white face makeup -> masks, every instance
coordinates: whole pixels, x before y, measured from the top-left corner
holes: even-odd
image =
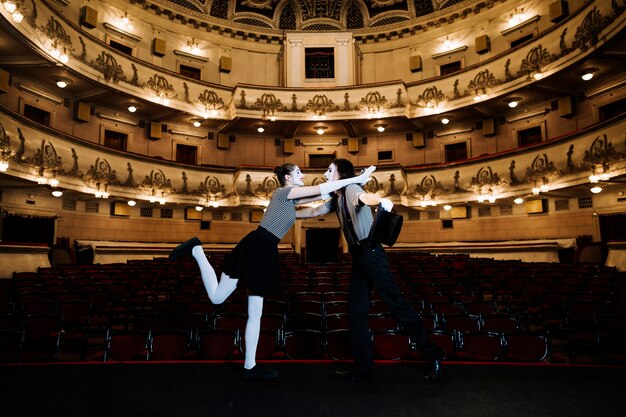
[[[304,174],[303,174],[298,166],[296,166],[290,175],[292,183],[299,186],[303,186],[304,184],[303,180],[304,178]]]
[[[331,164],[328,168],[326,172],[324,174],[325,179],[330,182],[331,181],[335,181],[339,179],[339,175],[335,165]]]

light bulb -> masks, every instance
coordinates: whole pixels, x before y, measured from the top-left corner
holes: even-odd
[[[3,4],[5,9],[8,13],[12,14],[16,11],[17,7],[15,3],[12,1],[5,1]]]

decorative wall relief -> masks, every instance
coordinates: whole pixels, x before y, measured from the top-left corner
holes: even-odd
[[[258,184],[257,188],[253,194],[257,197],[266,200],[270,199],[274,191],[280,186],[278,180],[274,175],[269,177],[265,177],[262,182]]]

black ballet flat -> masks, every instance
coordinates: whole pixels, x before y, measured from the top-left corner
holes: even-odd
[[[249,369],[244,368],[243,375],[245,379],[254,380],[264,380],[273,379],[278,376],[278,372],[274,369],[262,366],[256,365],[253,368]]]
[[[196,246],[201,245],[201,241],[196,237],[182,243],[172,250],[169,255],[169,260],[177,260],[187,256],[191,256],[192,249]]]

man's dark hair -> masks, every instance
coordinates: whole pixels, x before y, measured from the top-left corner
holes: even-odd
[[[334,164],[339,175],[339,179],[343,179],[355,177],[355,173],[353,164],[349,160],[341,158],[336,158],[338,159],[333,160],[332,164]]]

